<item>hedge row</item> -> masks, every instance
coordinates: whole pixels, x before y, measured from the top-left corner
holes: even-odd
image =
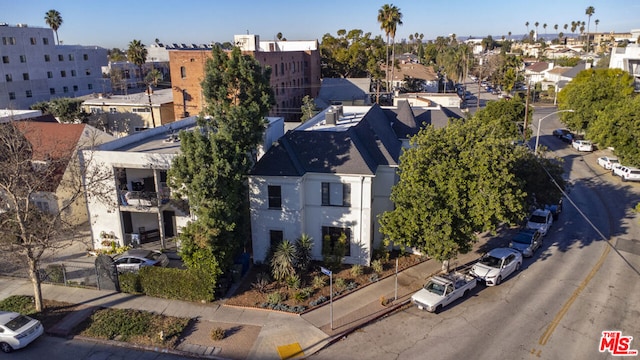
[[[153,267],[144,267],[137,273],[124,273],[119,276],[121,291],[134,294],[145,294],[150,296],[189,301],[200,301],[209,302],[214,300],[215,282],[215,278],[204,273],[192,270],[185,270],[173,268]]]

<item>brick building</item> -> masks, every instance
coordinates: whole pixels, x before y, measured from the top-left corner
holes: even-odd
[[[239,46],[244,54],[252,55],[264,66],[270,66],[272,70],[270,82],[274,92],[276,102],[269,115],[284,117],[286,121],[298,121],[301,116],[300,108],[305,94],[315,98],[319,94],[321,73],[320,64],[320,58],[317,41],[260,41],[258,35],[235,35],[234,40],[234,45]],[[199,114],[203,110],[204,99],[201,86],[204,74],[206,60],[211,58],[211,48],[207,46],[176,48],[169,49],[170,69],[175,113],[177,119]]]

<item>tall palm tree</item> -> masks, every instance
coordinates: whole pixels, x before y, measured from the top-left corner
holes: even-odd
[[[555,32],[557,33],[559,26],[558,24],[555,24],[554,27]]]
[[[387,89],[389,92],[391,88],[389,82],[388,70],[389,68],[389,39],[391,38],[391,42],[395,44],[395,37],[397,26],[402,24],[402,14],[399,8],[391,4],[384,4],[379,10],[377,20],[380,24],[380,28],[384,31],[387,38],[387,58],[386,67]],[[393,80],[395,51],[395,45],[392,48],[392,69],[391,82]]]
[[[566,32],[567,30],[569,25],[565,23],[563,27]]]
[[[590,20],[591,16],[595,13],[595,8],[592,6],[590,6],[586,8],[585,13],[588,17],[587,32],[587,53],[589,52],[590,38],[590,30],[589,32]]]
[[[597,34],[598,30],[597,30],[600,20],[598,19],[597,18],[594,22],[596,26],[596,29],[595,31]]]
[[[547,35],[547,31],[546,33],[547,25],[545,22],[543,25],[543,28],[545,32],[545,38]]]
[[[525,25],[527,28],[527,33],[529,33],[529,24],[531,24],[527,21],[525,24]]]
[[[571,23],[571,32],[574,33],[575,33],[576,28],[579,26],[579,22],[573,21]]]
[[[49,25],[52,30],[54,31],[56,38],[56,43],[59,44],[58,32],[57,31],[62,24],[63,20],[60,13],[56,10],[52,9],[46,13],[44,18],[47,25]]]
[[[536,21],[534,24],[534,25],[536,29],[536,37],[537,37],[539,33],[538,34],[538,30],[539,22]]]
[[[508,33],[508,39],[510,42],[510,38],[512,34],[512,33],[510,30]]]
[[[134,39],[129,43],[127,53],[127,57],[130,62],[138,66],[139,70],[139,79],[142,80],[144,79],[142,67],[146,61],[147,56],[148,52],[144,44],[139,40]]]

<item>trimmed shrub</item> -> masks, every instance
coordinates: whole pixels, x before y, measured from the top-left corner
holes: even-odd
[[[185,270],[172,268],[154,267],[143,267],[138,274],[141,287],[144,293],[151,296],[190,301],[213,301],[217,276],[211,276],[201,271],[195,270]]]
[[[139,294],[143,293],[142,285],[141,284],[139,274],[131,272],[126,272],[128,273],[123,273],[119,274],[119,278],[120,290],[123,292],[133,294]]]

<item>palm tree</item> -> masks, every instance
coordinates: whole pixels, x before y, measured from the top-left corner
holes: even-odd
[[[545,32],[545,39],[547,35],[546,28],[547,30],[547,25],[545,22],[543,25],[543,28]]]
[[[527,21],[525,24],[525,25],[527,28],[527,33],[529,33],[529,24],[531,24]]]
[[[595,8],[592,6],[590,6],[586,8],[585,13],[588,17],[587,32],[587,53],[589,52],[590,34],[589,28],[590,24],[590,20],[591,16],[595,13]]]
[[[558,24],[555,24],[554,27],[555,32],[557,33],[559,26]]]
[[[395,44],[395,37],[397,25],[402,25],[402,14],[400,9],[392,4],[385,4],[379,10],[377,20],[380,24],[380,28],[384,31],[387,38],[387,58],[386,67],[387,89],[388,92],[390,88],[388,72],[389,66],[389,41],[390,37]],[[395,46],[392,47],[392,74],[391,78],[393,79],[393,61],[395,57]]]
[[[579,23],[575,21],[572,21],[571,24],[571,32],[574,33],[575,33],[576,28],[578,27]]]
[[[596,31],[595,29],[596,34],[598,32],[597,28],[599,24],[600,20],[598,19],[597,18],[594,22],[596,26]]]
[[[508,39],[510,42],[510,38],[512,34],[512,33],[510,30],[508,33]]]
[[[134,39],[129,43],[127,53],[127,57],[130,62],[138,66],[139,70],[139,77],[141,81],[143,78],[143,72],[142,67],[146,61],[147,55],[147,50],[144,44],[139,40]]]
[[[57,31],[62,24],[63,20],[60,13],[56,10],[52,9],[46,13],[44,18],[47,25],[51,26],[50,27],[54,32],[56,36],[56,41],[59,46],[59,40]]]
[[[539,22],[536,21],[534,24],[535,28],[536,28],[536,32],[535,33],[537,38],[538,34],[538,30]]]
[[[569,25],[565,23],[563,27],[565,31],[567,30]]]

